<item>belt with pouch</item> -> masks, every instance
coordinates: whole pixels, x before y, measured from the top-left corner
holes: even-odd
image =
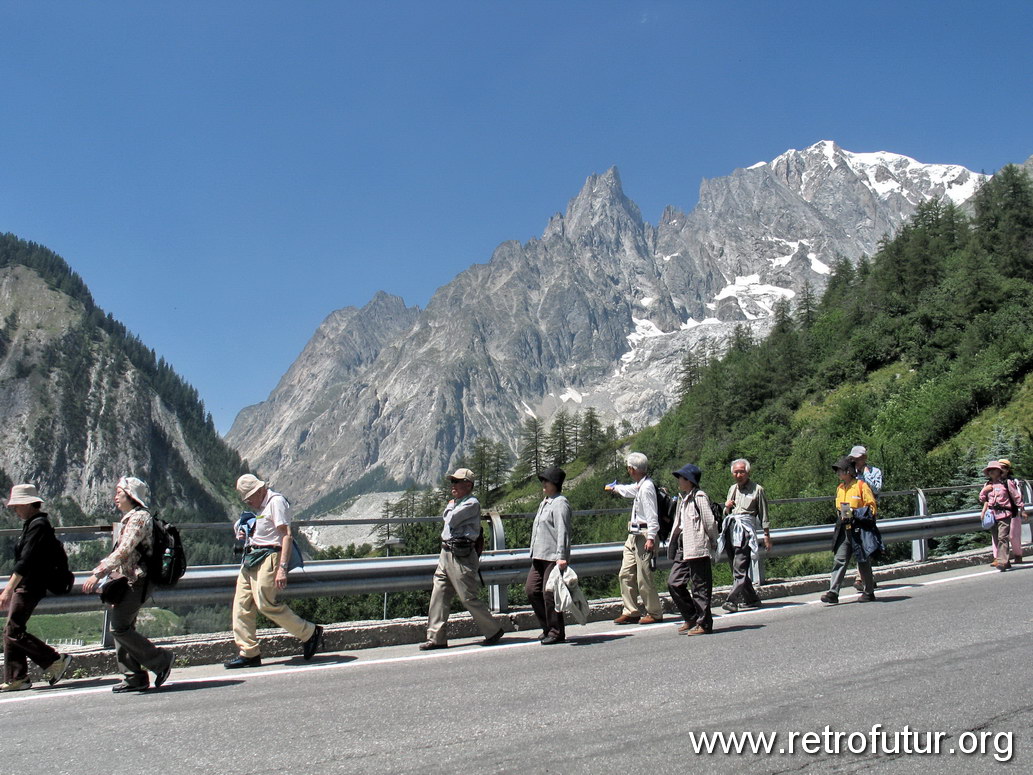
[[[269,555],[280,552],[282,548],[280,545],[272,545],[268,546],[251,546],[244,554],[242,558],[242,565],[249,568],[254,568],[261,564]]]

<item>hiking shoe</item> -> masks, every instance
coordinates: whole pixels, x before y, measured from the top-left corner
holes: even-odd
[[[43,671],[43,677],[47,679],[49,685],[53,686],[63,679],[72,661],[72,656],[69,654],[60,654],[56,660]]]
[[[661,615],[654,617],[648,614],[639,619],[639,625],[646,625],[658,623],[663,622],[663,616]]]
[[[224,663],[224,667],[227,669],[234,669],[256,667],[261,666],[262,662],[260,654],[253,657],[238,656],[235,658]]]
[[[323,627],[316,624],[313,634],[303,645],[303,659],[307,661],[311,660],[319,648],[321,643],[323,632]]]
[[[739,611],[739,606],[736,602],[726,601],[721,605],[722,609],[730,613],[735,613]]]
[[[0,684],[0,692],[12,692],[26,690],[30,689],[32,685],[28,679],[17,679],[10,682]]]
[[[482,640],[479,645],[484,646],[492,646],[498,643],[503,637],[505,633],[504,629],[500,627],[496,633]]]
[[[115,693],[142,692],[149,689],[149,684],[145,682],[141,683],[124,680],[112,687],[112,692]]]
[[[688,636],[692,636],[705,634],[709,634],[711,632],[699,625],[696,626],[684,633]]]
[[[839,603],[838,594],[831,592],[827,592],[821,596],[820,601],[828,605],[836,605]]]
[[[432,642],[433,641],[428,641],[419,645],[419,650],[424,651],[434,650],[441,649],[447,649],[449,644],[445,643],[443,644]]]
[[[863,593],[858,597],[858,602],[872,602],[876,600],[874,593]]]
[[[171,672],[175,659],[174,655],[172,651],[167,651],[168,656],[167,665],[155,673],[154,683],[153,684],[155,688],[162,686],[167,680]]]
[[[614,624],[621,625],[638,624],[641,618],[639,615],[633,615],[623,614],[613,620]]]
[[[565,636],[554,635],[550,635],[541,641],[541,645],[552,645],[566,642]]]
[[[679,634],[683,634],[694,628],[697,625],[694,623],[685,622],[677,630]]]

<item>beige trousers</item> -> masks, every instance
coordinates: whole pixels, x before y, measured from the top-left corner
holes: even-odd
[[[277,603],[277,589],[275,585],[275,576],[279,563],[279,553],[271,553],[255,568],[242,567],[238,576],[233,611],[233,630],[234,640],[241,656],[250,657],[260,656],[260,646],[257,636],[257,614],[260,613],[301,641],[306,641],[314,635],[315,625],[299,617],[285,603]]]
[[[619,573],[619,577],[624,616],[642,616],[642,611],[637,600],[640,595],[646,614],[659,619],[662,615],[662,604],[656,590],[651,562],[654,553],[645,551],[646,536],[630,534],[624,547],[622,564]]]
[[[451,551],[442,550],[434,576],[428,618],[427,641],[439,644],[447,644],[447,624],[453,598],[458,594],[463,605],[471,615],[485,637],[489,637],[499,632],[500,626],[478,595],[481,586],[478,574],[479,559],[475,551],[465,558],[456,558]]]

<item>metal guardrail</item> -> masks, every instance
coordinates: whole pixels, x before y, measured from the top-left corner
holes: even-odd
[[[438,555],[400,556],[307,562],[303,570],[293,572],[283,597],[294,598],[392,592],[430,588]],[[980,511],[972,510],[934,514],[925,514],[927,489],[892,494],[917,496],[917,515],[878,521],[885,542],[913,541],[913,559],[925,561],[927,539],[980,530]],[[230,605],[240,566],[232,565],[190,567],[175,587],[153,589],[153,600],[159,606],[220,603]],[[481,573],[488,587],[491,607],[497,612],[507,611],[506,586],[525,580],[530,563],[529,548],[506,549],[503,515],[491,512],[492,548],[481,557]],[[761,549],[755,580],[762,583],[763,558],[830,551],[835,525],[825,525],[772,529],[772,550]],[[570,561],[581,577],[616,574],[622,562],[623,542],[573,546]],[[97,597],[81,595],[81,584],[90,574],[77,572],[75,587],[68,596],[43,598],[36,611],[54,613],[98,610]],[[1022,482],[1026,514],[1033,513],[1029,482]],[[671,566],[663,550],[656,559],[659,569]],[[1028,525],[1024,527],[1024,541],[1030,541]],[[581,516],[600,512],[574,512]],[[792,500],[822,501],[830,498]]]

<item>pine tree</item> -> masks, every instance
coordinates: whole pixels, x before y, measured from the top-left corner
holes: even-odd
[[[817,313],[817,301],[814,294],[813,288],[809,280],[806,280],[800,292],[797,297],[795,315],[800,328],[805,331],[809,330],[813,324]]]
[[[571,423],[569,413],[565,410],[561,409],[554,417],[548,433],[545,438],[544,449],[544,458],[548,466],[564,466],[572,457],[570,450]]]
[[[538,475],[543,468],[544,440],[544,429],[542,421],[536,417],[528,417],[524,422],[521,429],[520,444],[520,451],[518,459],[518,467],[514,474],[519,472],[522,478]]]
[[[579,434],[580,440],[581,456],[589,462],[595,463],[605,444],[605,438],[602,425],[599,419],[597,411],[590,406],[584,413]]]
[[[1014,165],[1007,165],[986,182],[975,197],[976,218],[975,223],[977,240],[984,253],[989,256],[995,268],[1006,276],[1022,278],[1033,281],[1033,183],[1025,172]]]

